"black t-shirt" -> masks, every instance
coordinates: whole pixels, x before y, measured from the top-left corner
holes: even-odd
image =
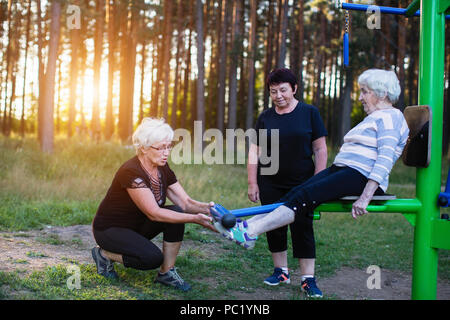
[[[271,158],[271,151],[272,147],[270,142],[271,129],[279,129],[279,167],[278,172],[274,175],[261,175],[261,167],[271,167],[270,163],[265,165],[260,162],[258,164],[258,181],[281,187],[293,187],[303,182],[314,174],[315,167],[312,158],[313,152],[312,147],[312,143],[315,139],[328,135],[317,108],[311,105],[299,102],[294,110],[289,113],[283,114],[278,114],[273,107],[262,112],[258,118],[255,127],[258,133],[257,143],[260,147],[264,147],[260,140],[260,136],[259,129],[267,129],[267,155]]]
[[[119,168],[105,197],[98,208],[93,224],[94,229],[99,230],[104,230],[111,227],[118,227],[129,228],[137,231],[147,217],[136,205],[127,192],[127,188],[148,188],[152,190],[150,178],[144,170],[137,156],[136,156],[126,162]],[[177,181],[176,176],[167,164],[164,166],[158,167],[158,171],[161,185],[161,195],[154,194],[156,199],[160,198],[158,205],[162,207],[165,203],[168,187]]]

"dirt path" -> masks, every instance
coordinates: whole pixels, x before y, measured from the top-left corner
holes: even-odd
[[[95,245],[90,226],[82,225],[68,227],[48,227],[42,230],[36,230],[24,232],[0,232],[0,271],[12,272],[10,271],[20,270],[24,273],[29,273],[36,270],[41,270],[49,266],[61,264],[68,265],[75,261],[82,264],[87,263],[93,263],[89,250]],[[320,288],[325,292],[327,297],[333,299],[372,299],[401,300],[410,299],[411,285],[411,274],[381,269],[381,289],[367,289],[367,280],[370,275],[364,270],[344,268],[331,277],[318,279]],[[244,286],[242,291],[233,293],[237,299],[259,300],[264,299],[291,299],[296,290],[291,287],[287,290],[257,289],[247,291]],[[450,300],[450,282],[439,280],[437,298],[441,300]],[[198,241],[194,244],[190,239],[183,242],[182,250],[188,250],[194,246],[198,249]],[[298,270],[292,270],[292,283],[296,284],[300,283]],[[210,244],[204,244],[204,249],[212,252],[215,248]]]

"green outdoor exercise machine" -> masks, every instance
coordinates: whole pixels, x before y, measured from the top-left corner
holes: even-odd
[[[374,196],[366,211],[373,212],[402,213],[414,228],[414,242],[411,299],[436,300],[437,288],[438,249],[450,249],[450,221],[447,215],[440,215],[440,206],[447,208],[450,204],[450,171],[445,192],[441,192],[442,143],[443,121],[444,63],[445,41],[445,19],[450,17],[450,0],[415,0],[406,9],[385,7],[377,7],[380,13],[397,14],[409,17],[420,16],[419,81],[419,105],[405,108],[404,115],[410,130],[408,142],[402,156],[403,162],[407,165],[416,167],[416,199],[398,199],[392,195]],[[229,210],[217,204],[211,209],[211,213],[220,219],[223,226],[227,228],[234,226],[237,217],[242,217],[270,212],[283,203],[276,203],[263,206]],[[340,200],[321,204],[315,210],[313,219],[320,219],[320,212],[350,212],[357,197],[345,197]],[[373,6],[343,3],[342,7],[346,12],[346,26],[344,34],[344,65],[348,65],[348,42],[349,19],[348,10],[357,10],[371,13]]]
[[[407,219],[414,227],[414,239],[412,285],[411,299],[436,299],[437,283],[438,249],[450,249],[450,220],[441,218],[438,201],[441,191],[442,143],[443,121],[444,66],[445,46],[445,21],[450,13],[450,0],[415,0],[405,9],[379,7],[380,13],[399,14],[409,17],[420,16],[419,65],[419,77],[418,81],[419,95],[419,106],[405,108],[405,117],[408,121],[407,110],[411,111],[413,121],[422,117],[415,115],[418,110],[430,110],[421,114],[429,117],[429,128],[428,151],[425,164],[417,167],[416,182],[416,199],[396,199],[383,201],[369,205],[368,211],[403,213]],[[351,204],[341,201],[320,205],[316,211],[329,212],[345,212],[351,210]],[[343,3],[341,9],[367,11],[368,7],[363,5]],[[411,131],[411,123],[407,121]],[[410,131],[410,137],[414,135]]]

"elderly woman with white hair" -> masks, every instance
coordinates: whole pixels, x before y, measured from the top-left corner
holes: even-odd
[[[357,80],[361,90],[359,100],[362,104],[367,115],[364,120],[349,131],[344,138],[344,142],[331,167],[327,168],[291,190],[287,195],[280,199],[284,204],[268,214],[261,216],[257,216],[245,221],[239,221],[232,229],[226,229],[215,223],[216,227],[223,236],[238,243],[247,248],[253,247],[258,235],[294,222],[298,216],[310,214],[319,204],[346,196],[359,196],[352,206],[352,218],[368,213],[366,209],[374,194],[382,194],[387,190],[390,171],[396,161],[401,155],[407,141],[409,130],[405,119],[401,111],[393,106],[399,96],[401,91],[398,79],[394,72],[377,69],[370,69],[362,73]],[[317,292],[316,296],[321,298],[322,294],[315,284],[316,279],[312,278],[301,285],[303,291],[311,292],[310,285]]]
[[[162,120],[145,118],[134,133],[132,139],[136,152],[136,156],[124,163],[116,173],[109,189],[98,209],[93,222],[93,234],[99,247],[92,248],[92,255],[97,267],[97,272],[108,278],[117,278],[113,263],[118,262],[125,266],[141,270],[160,268],[155,281],[185,291],[190,290],[190,285],[181,278],[174,266],[183,239],[185,223],[195,223],[213,230],[209,209],[214,203],[204,203],[191,199],[177,180],[176,176],[167,163],[172,144],[174,133],[170,126]],[[162,252],[150,239],[163,232]],[[165,206],[166,198],[170,199],[175,205]]]

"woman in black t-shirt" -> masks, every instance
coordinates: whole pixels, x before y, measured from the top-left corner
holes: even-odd
[[[262,112],[257,120],[255,128],[259,134],[265,131],[267,136],[271,136],[271,130],[278,130],[279,138],[279,143],[275,146],[270,145],[271,138],[266,137],[267,145],[258,139],[255,143],[250,145],[248,167],[248,197],[253,202],[261,201],[263,205],[277,202],[294,187],[326,168],[327,156],[326,138],[327,133],[317,108],[299,101],[294,96],[297,89],[297,80],[295,75],[287,68],[273,70],[269,75],[266,84],[273,102],[275,106]],[[307,277],[314,280],[315,258],[315,244],[312,220],[305,217],[300,217],[290,225],[294,257],[299,259],[303,286]],[[274,264],[274,273],[263,282],[269,285],[277,285],[281,283],[291,283],[287,263],[287,225],[278,229],[267,232],[267,240]],[[272,164],[264,164],[257,160],[260,153],[271,155],[273,147],[278,147],[279,157],[278,172],[273,175],[263,175],[261,168]],[[256,216],[251,219],[260,219]]]
[[[214,231],[209,214],[209,209],[214,203],[205,203],[196,201],[190,198],[177,180],[175,175],[167,163],[174,132],[163,120],[145,118],[133,135],[133,142],[137,155],[123,164],[118,170],[106,195],[99,207],[93,222],[93,234],[99,247],[92,248],[92,255],[97,267],[97,273],[109,278],[117,278],[117,274],[114,270],[113,263],[118,262],[127,267],[143,270],[153,269],[161,267],[155,281],[163,284],[172,286],[187,292],[191,287],[181,278],[174,267],[176,258],[183,239],[185,223],[195,223]],[[163,246],[162,251],[149,240],[163,232]],[[165,206],[166,197],[170,199],[175,205]]]

